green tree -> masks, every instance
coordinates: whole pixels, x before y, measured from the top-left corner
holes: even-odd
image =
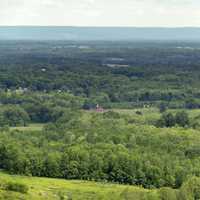
[[[26,111],[22,108],[18,106],[10,106],[5,108],[4,107],[3,114],[3,115],[5,122],[6,123],[11,126],[26,126],[30,120],[29,116]]]
[[[189,118],[188,114],[184,111],[180,111],[182,112],[177,112],[175,117],[176,123],[177,124],[180,126],[184,127],[189,125]]]
[[[172,113],[164,113],[164,115],[163,113],[161,117],[157,122],[157,126],[162,127],[171,127],[175,126],[176,122],[176,120]]]

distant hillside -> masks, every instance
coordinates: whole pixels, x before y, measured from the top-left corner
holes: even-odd
[[[119,27],[30,27],[32,26],[26,27],[22,27],[18,26],[12,27],[0,26],[0,40],[200,40],[200,28],[139,28],[123,27],[125,28]]]

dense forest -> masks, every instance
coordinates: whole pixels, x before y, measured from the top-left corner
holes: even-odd
[[[200,92],[198,87],[200,74],[199,70],[200,50],[200,44],[192,43],[183,43],[179,42],[173,43],[168,42],[164,43],[160,42],[132,43],[121,42],[116,43],[108,42],[90,42],[86,43],[64,42],[25,42],[0,42],[0,71],[0,88],[3,90],[13,90],[20,89],[32,91],[39,91],[43,92],[58,91],[71,93],[76,96],[89,97],[91,103],[98,101],[106,107],[125,107],[129,108],[146,104],[158,106],[163,101],[169,108],[198,108],[200,104],[199,102]]]
[[[188,180],[197,180],[193,177],[200,177],[200,91],[199,86],[200,70],[200,43],[184,42],[91,42],[70,42],[62,41],[56,42],[48,41],[44,42],[18,41],[0,41],[0,169],[13,174],[33,176],[96,181],[136,185],[149,189],[168,187],[174,190],[185,186]],[[199,199],[200,193],[198,188],[194,191],[190,191],[191,199]],[[189,197],[179,197],[172,199],[189,199]],[[103,108],[98,111],[97,106],[98,105]]]

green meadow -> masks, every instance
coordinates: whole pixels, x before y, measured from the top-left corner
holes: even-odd
[[[16,200],[14,199],[41,200],[60,200],[64,199],[83,200],[90,200],[94,199],[101,200],[139,199],[145,197],[158,196],[157,191],[144,189],[141,187],[137,187],[133,186],[112,184],[83,181],[79,181],[75,180],[69,181],[60,179],[42,178],[29,177],[23,176],[9,175],[5,173],[1,172],[0,175],[0,199],[9,199]],[[18,183],[26,185],[28,188],[28,192],[25,194],[19,192],[13,191],[9,191],[4,188],[4,184],[9,183]]]
[[[166,188],[154,189],[148,190],[141,187],[132,186],[115,184],[99,182],[88,181],[70,180],[47,178],[31,177],[14,175],[10,175],[4,172],[0,172],[0,200],[65,200],[195,200],[199,199],[199,192],[200,182],[199,178],[194,177],[190,179],[185,183],[184,183],[180,189],[173,189],[165,187]],[[19,188],[6,188],[6,185],[17,185],[24,186],[28,189],[24,192],[19,190]]]

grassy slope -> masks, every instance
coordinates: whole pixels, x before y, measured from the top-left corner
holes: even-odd
[[[13,192],[7,191],[0,189],[0,199],[10,199],[14,200],[16,199],[39,200],[59,200],[63,199],[84,200],[90,199],[93,200],[108,200],[131,199],[138,200],[142,197],[147,196],[157,196],[156,190],[149,191],[139,187],[118,185],[116,184],[108,184],[91,182],[81,181],[70,181],[58,179],[40,178],[11,175],[5,174],[7,173],[0,172],[0,184],[8,182],[16,182],[26,184],[29,188],[28,194],[22,194],[17,192]]]
[[[21,126],[23,127],[10,127],[11,130],[28,131],[41,131],[44,126],[44,124],[38,123],[32,124],[34,123],[30,124],[29,125],[25,127]]]

